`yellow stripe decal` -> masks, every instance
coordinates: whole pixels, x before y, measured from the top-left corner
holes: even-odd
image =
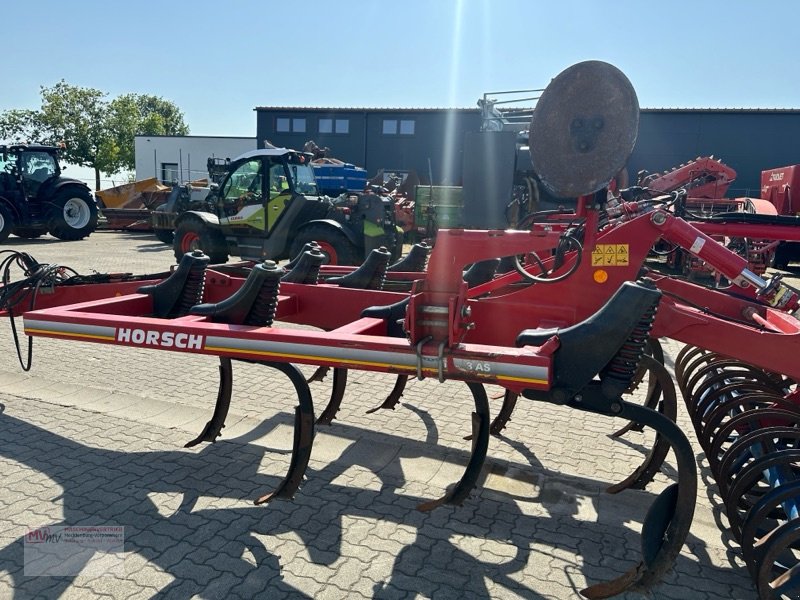
[[[107,336],[91,334],[69,333],[61,331],[48,330],[33,328],[25,328],[24,330],[27,335],[28,332],[72,338],[82,338],[103,340],[110,341],[115,341],[115,336]]]

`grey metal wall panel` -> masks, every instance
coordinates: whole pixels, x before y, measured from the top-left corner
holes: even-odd
[[[676,166],[698,156],[713,155],[737,170],[737,178],[728,192],[729,196],[751,195],[758,197],[761,171],[768,168],[800,163],[800,113],[740,112],[643,112],[640,119],[639,139],[629,162],[629,172],[632,182],[640,169],[656,172]]]

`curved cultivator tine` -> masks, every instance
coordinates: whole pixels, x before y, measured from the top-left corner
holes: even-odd
[[[418,511],[427,512],[443,504],[460,505],[466,500],[478,481],[488,450],[490,418],[488,400],[483,384],[467,382],[467,385],[472,393],[475,404],[475,410],[472,414],[472,450],[468,464],[461,479],[452,486],[441,498],[417,505]]]
[[[376,412],[381,409],[389,409],[394,410],[403,394],[409,377],[406,375],[398,375],[393,388],[382,404],[366,411],[366,414],[371,414]]]
[[[652,409],[656,409],[661,398],[662,390],[658,380],[651,375],[647,381],[647,389],[643,405]],[[650,338],[647,345],[647,354],[661,364],[664,365],[664,355],[662,346],[658,340]],[[630,422],[608,437],[615,438],[620,437],[631,431],[642,432],[644,428],[641,423]],[[649,372],[648,368],[644,365],[640,364],[637,374],[631,387],[631,391],[635,390],[641,383]]]
[[[314,435],[314,413],[312,397],[307,383],[301,371],[295,366],[289,363],[261,362],[266,366],[276,369],[287,375],[294,387],[298,398],[298,405],[295,409],[295,417],[293,447],[289,469],[285,477],[275,490],[256,499],[255,504],[262,504],[277,498],[291,499],[299,487],[307,467],[311,453]]]
[[[490,434],[496,437],[500,437],[503,430],[507,424],[516,405],[519,394],[506,389],[503,396],[503,403],[498,414],[492,421],[489,428]],[[465,440],[472,440],[475,434],[471,434],[464,437]]]
[[[516,405],[519,394],[509,390],[505,390],[503,401],[500,411],[490,425],[490,434],[494,436],[499,436],[510,420],[511,415]]]
[[[185,444],[186,448],[192,447],[204,442],[215,442],[225,425],[225,421],[230,406],[232,390],[232,368],[231,359],[220,357],[219,373],[220,377],[217,399],[211,420],[206,424],[199,436]]]
[[[678,482],[662,491],[648,510],[642,526],[642,561],[626,573],[611,581],[597,584],[580,591],[583,596],[593,599],[610,597],[627,590],[645,591],[671,568],[688,534],[694,513],[697,488],[697,476],[692,449],[687,439],[675,423],[663,414],[635,404],[622,402],[622,410],[618,416],[634,420],[654,429],[669,445],[675,453],[678,470]]]
[[[348,373],[347,369],[341,368],[334,368],[333,373],[333,382],[331,394],[329,401],[327,405],[317,420],[316,424],[330,425],[335,418],[338,411],[340,409],[346,386]]]
[[[606,491],[613,494],[629,488],[636,489],[644,489],[653,479],[660,469],[669,451],[669,443],[657,429],[653,444],[643,462],[630,476],[621,482],[609,487]],[[677,396],[675,388],[669,373],[665,367],[653,357],[645,355],[640,363],[641,367],[648,371],[654,388],[659,390],[659,398],[663,395],[659,412],[669,419],[674,423],[677,417]],[[654,411],[656,407],[645,403],[644,407]],[[630,423],[639,423],[632,420]]]
[[[319,366],[310,377],[306,380],[307,383],[318,382],[322,382],[328,374],[329,367],[325,366]]]

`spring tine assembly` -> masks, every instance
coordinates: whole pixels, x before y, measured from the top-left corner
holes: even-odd
[[[648,377],[647,388],[643,405],[649,408],[656,409],[661,401],[662,392],[662,388],[657,378],[653,377]],[[663,365],[664,363],[664,355],[663,350],[658,340],[651,338],[648,341],[648,353],[658,362]],[[642,432],[644,428],[641,423],[630,422],[609,436],[615,438],[620,437],[631,431]],[[645,375],[650,371],[642,365],[640,365],[629,392],[635,391],[644,379]]]
[[[361,289],[382,289],[391,253],[382,247],[372,251],[362,265],[346,276],[335,278],[329,278],[326,283],[337,284],[342,287],[347,287]],[[331,395],[328,403],[317,421],[318,424],[330,425],[340,408],[345,391],[347,379],[347,369],[335,367]],[[310,382],[323,380],[328,371],[328,367],[319,367],[307,381]]]
[[[216,303],[197,304],[190,309],[190,314],[201,315],[215,322],[267,327],[271,326],[275,315],[280,282],[285,270],[271,261],[266,261],[253,268],[242,286],[228,298]],[[265,503],[275,498],[292,498],[301,482],[309,461],[314,434],[314,410],[310,389],[300,370],[292,364],[263,361],[259,363],[275,369],[287,375],[295,390],[299,403],[295,410],[294,437],[292,454],[289,469],[285,477],[275,490],[258,498],[256,504]],[[232,369],[230,359],[220,357],[220,382],[217,400],[212,418],[198,437],[188,443],[187,448],[196,445],[203,441],[215,441],[224,425],[230,404],[232,384]]]
[[[346,386],[348,373],[347,369],[341,368],[334,368],[333,373],[333,382],[330,399],[324,410],[317,420],[317,424],[330,425],[339,409],[343,398]],[[313,376],[309,380],[310,382],[313,378]]]
[[[460,506],[467,499],[477,483],[488,451],[490,417],[489,412],[488,398],[484,386],[478,383],[466,382],[474,398],[475,410],[472,414],[472,450],[467,466],[461,479],[457,482],[439,499],[423,503],[417,506],[418,511],[427,512],[444,504]]]
[[[672,448],[677,461],[678,481],[660,493],[646,515],[642,530],[642,560],[628,572],[612,581],[596,584],[581,591],[582,595],[588,598],[606,598],[628,590],[645,591],[671,568],[688,534],[694,512],[697,487],[697,474],[692,449],[685,435],[670,418],[652,409],[620,400],[608,404],[607,400],[599,400],[586,393],[580,402],[573,401],[568,404],[575,408],[629,419],[654,429],[663,443]]]
[[[183,256],[178,267],[169,277],[158,284],[143,286],[137,292],[147,294],[152,297],[154,316],[161,318],[171,318],[185,316],[193,306],[201,302],[203,298],[205,268],[211,260],[202,251],[196,250]]]
[[[231,401],[233,377],[231,360],[220,356],[219,374],[220,378],[218,392],[214,410],[212,418],[205,426],[198,437],[186,443],[184,447],[188,448],[193,447],[203,442],[215,442],[221,431],[225,426],[225,420],[227,416]]]
[[[519,396],[519,394],[506,389],[503,398],[503,402],[500,410],[490,425],[490,434],[494,436],[500,436],[502,431],[510,420],[513,411]]]
[[[366,414],[371,414],[376,412],[381,409],[389,409],[394,410],[399,401],[402,396],[409,378],[407,375],[398,375],[392,390],[390,392],[382,404],[366,411]]]
[[[276,498],[291,499],[301,484],[304,475],[310,458],[314,436],[314,411],[312,398],[310,390],[301,371],[295,366],[289,363],[262,362],[266,366],[276,369],[287,375],[294,387],[297,394],[298,404],[295,409],[293,448],[289,468],[285,477],[275,490],[258,498],[253,502],[257,505],[266,503]]]
[[[686,346],[676,358],[675,373],[700,442],[720,491],[732,533],[741,546],[744,559],[761,599],[797,597],[800,586],[800,407],[792,398],[792,382],[742,362]]]
[[[657,429],[656,437],[647,455],[641,465],[627,478],[621,482],[606,489],[607,493],[617,493],[625,489],[644,489],[653,479],[658,472],[669,451],[669,443]],[[664,365],[651,356],[644,355],[642,359],[641,366],[647,369],[651,374],[651,379],[663,393],[663,400],[660,405],[660,413],[673,422],[677,419],[677,395],[670,376]],[[644,407],[653,410],[657,408],[645,403]]]

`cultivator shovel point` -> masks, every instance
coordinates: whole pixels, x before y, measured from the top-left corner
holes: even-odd
[[[795,598],[800,588],[800,413],[795,382],[740,361],[687,345],[676,358],[675,372],[699,440],[719,489],[733,536],[741,546],[744,559],[761,599]]]

